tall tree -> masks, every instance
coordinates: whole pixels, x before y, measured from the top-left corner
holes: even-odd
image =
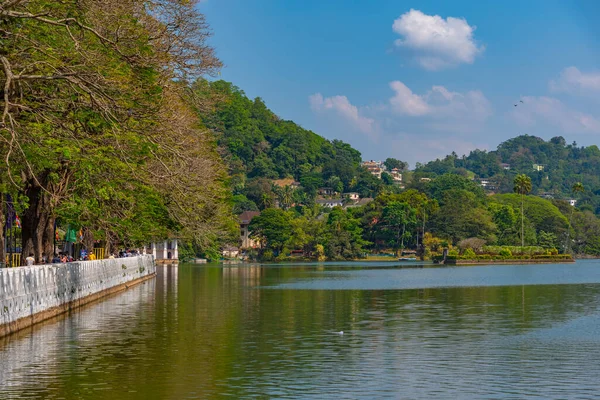
[[[397,255],[404,249],[404,239],[411,235],[407,231],[407,227],[409,230],[416,225],[416,210],[407,203],[395,201],[391,202],[383,209],[382,220],[386,230],[393,232],[393,240]]]
[[[408,167],[408,163],[402,161],[394,158],[388,158],[384,161],[384,165],[388,171],[390,171],[395,168],[396,168],[401,171],[405,171]]]
[[[282,250],[287,241],[289,240],[292,233],[291,214],[280,209],[270,208],[265,210],[259,215],[254,217],[251,222],[249,227],[252,237],[259,239],[264,245],[263,249],[271,249],[278,253]]]
[[[294,189],[289,185],[287,185],[280,189],[278,193],[279,201],[283,209],[286,210],[292,205],[294,196]]]
[[[521,197],[521,244],[524,248],[524,196],[530,192],[532,188],[531,179],[530,177],[524,174],[520,174],[515,177],[514,182],[514,192],[519,194]]]
[[[222,190],[223,174],[208,133],[201,129],[197,116],[190,112],[191,99],[186,94],[186,81],[217,71],[221,64],[205,41],[210,34],[203,15],[197,12],[195,0],[123,0],[87,1],[14,0],[0,2],[2,48],[0,52],[0,113],[0,156],[5,164],[0,182],[8,183],[26,208],[22,218],[23,254],[34,252],[38,260],[42,252],[51,253],[55,218],[60,215],[63,220],[106,232],[107,236],[126,231],[139,242],[187,227],[187,232],[195,236],[215,236],[214,223],[223,215],[226,193]],[[146,234],[135,221],[148,221]],[[202,192],[189,190],[209,184]],[[152,229],[150,221],[162,229]]]

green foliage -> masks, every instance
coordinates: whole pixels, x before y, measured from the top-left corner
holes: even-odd
[[[141,2],[122,3],[116,0],[93,2],[33,0],[2,3],[2,71],[0,77],[4,99],[8,100],[0,124],[0,153],[8,169],[0,169],[0,185],[11,181],[17,199],[27,198],[23,215],[23,248],[36,254],[53,251],[53,223],[78,225],[110,244],[139,245],[175,234],[205,248],[229,234],[232,228],[225,174],[212,135],[203,128],[193,109],[186,78],[214,72],[221,66],[205,40],[209,33],[203,16],[196,11],[193,2],[164,1],[160,7],[147,7]]]
[[[528,194],[531,190],[532,186],[530,177],[524,174],[520,174],[515,177],[514,182],[514,187],[513,191],[518,194],[523,195]]]
[[[546,249],[551,249],[555,248],[559,245],[558,240],[558,238],[556,234],[551,232],[546,232],[542,230],[538,233],[537,237],[538,245]]]
[[[383,172],[381,175],[381,179],[385,185],[393,185],[394,181],[392,176],[388,173],[387,172]]]
[[[212,82],[201,80],[194,85],[194,95],[203,98],[217,98],[217,104],[209,112],[201,114],[204,124],[209,128],[219,133],[218,142],[230,171],[232,188],[236,194],[242,194],[262,209],[273,206],[275,198],[280,196],[269,187],[273,179],[293,178],[301,183],[303,203],[313,203],[320,187],[327,186],[333,188],[335,192],[356,191],[363,197],[374,196],[381,190],[382,182],[360,166],[361,154],[348,144],[338,140],[330,141],[290,121],[282,120],[269,110],[260,98],[250,100],[243,91],[229,82],[219,81]]]
[[[424,176],[433,177],[448,173],[465,176],[465,171],[471,171],[476,177],[489,179],[498,185],[496,192],[506,193],[513,191],[515,175],[526,174],[531,180],[531,192],[536,195],[548,194],[557,198],[567,199],[574,195],[579,196],[578,207],[586,207],[597,214],[600,213],[600,177],[597,172],[600,167],[600,149],[595,145],[579,148],[576,143],[568,144],[564,138],[559,136],[546,141],[535,136],[523,135],[502,142],[495,151],[474,150],[467,157],[459,157],[454,153],[443,159],[439,159],[423,165],[419,164],[415,171],[415,176]],[[577,183],[584,187],[588,189],[584,192],[572,190]],[[543,165],[543,171],[533,170],[533,164]]]
[[[210,128],[220,132],[219,144],[226,152],[231,174],[245,173],[249,178],[258,177],[273,179],[291,177],[302,182],[310,192],[321,185],[334,176],[337,180],[331,185],[341,189],[349,188],[352,180],[357,176],[361,160],[360,153],[347,144],[337,140],[330,141],[289,121],[282,120],[269,110],[260,98],[252,100],[246,97],[244,92],[232,84],[224,81],[209,82],[205,81],[200,86],[204,97],[209,92],[219,99],[217,106],[213,112],[203,116],[204,123]]]
[[[468,248],[463,251],[462,256],[466,258],[474,258],[477,256],[473,249],[469,248]]]
[[[531,196],[524,196],[524,213],[526,224],[531,224],[534,228],[536,234],[543,231],[555,234],[557,237],[561,237],[567,230],[569,226],[568,220],[552,202],[542,198]],[[518,194],[503,194],[491,196],[491,201],[503,205],[511,206],[514,210],[520,208],[521,198]]]
[[[391,171],[392,169],[397,168],[400,172],[405,171],[408,167],[408,163],[402,161],[394,158],[388,158],[384,161],[384,165],[388,171]]]
[[[473,237],[478,237],[490,242],[495,242],[495,237],[496,227],[488,210],[482,204],[483,199],[479,198],[475,193],[462,189],[450,189],[443,192],[441,199],[441,206],[438,212],[433,215],[431,221],[431,230],[437,236],[449,239],[455,243],[463,239]]]
[[[407,203],[395,201],[392,201],[383,208],[381,219],[381,224],[384,231],[388,233],[389,236],[388,243],[392,244],[396,250],[405,248],[404,247],[405,240],[409,239],[412,235],[411,233],[416,225],[416,210]]]
[[[485,194],[482,188],[473,181],[467,178],[457,175],[448,173],[440,176],[428,183],[424,190],[428,197],[437,200],[442,206],[445,199],[449,199],[446,193],[450,190],[463,190],[471,193],[475,196],[472,198],[482,203],[485,199]]]
[[[274,254],[278,254],[282,249],[287,241],[289,240],[292,233],[291,227],[292,215],[288,212],[279,209],[269,208],[264,210],[261,214],[253,218],[249,227],[252,237],[259,239],[265,244],[265,248],[274,250]]]
[[[500,256],[508,258],[508,257],[512,257],[512,253],[509,248],[502,248],[498,253]]]
[[[232,197],[233,205],[233,214],[238,215],[245,211],[258,211],[258,208],[255,202],[249,199],[243,194],[239,194]]]

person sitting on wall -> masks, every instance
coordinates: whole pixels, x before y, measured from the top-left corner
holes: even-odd
[[[58,254],[55,253],[53,259],[52,257],[52,262],[53,264],[58,263],[62,262],[61,261],[61,260]]]
[[[29,253],[29,256],[25,259],[27,267],[28,266],[33,266],[35,264],[35,260],[34,255],[33,253]]]
[[[92,250],[89,254],[88,259],[91,261],[96,260],[96,257],[94,252]]]
[[[68,261],[67,256],[65,253],[62,253],[61,259],[61,263],[66,263]]]
[[[48,258],[44,251],[41,257],[41,263],[43,264],[47,264],[48,260]]]

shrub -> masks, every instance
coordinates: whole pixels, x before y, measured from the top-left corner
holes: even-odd
[[[461,241],[458,243],[458,247],[463,251],[468,250],[466,249],[471,249],[476,253],[481,253],[483,248],[486,243],[486,241],[482,239],[474,237],[466,239],[465,239]]]
[[[272,261],[274,257],[272,250],[265,250],[262,255],[261,258],[262,261]]]
[[[499,252],[498,254],[503,257],[512,257],[513,254],[509,248],[502,248]]]
[[[467,248],[467,249],[463,251],[463,257],[467,259],[474,259],[476,258],[476,254],[472,248]]]

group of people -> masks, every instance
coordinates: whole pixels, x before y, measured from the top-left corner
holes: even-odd
[[[66,263],[75,261],[74,257],[68,253],[64,252],[55,253],[49,263],[55,264],[60,263]],[[84,254],[77,260],[82,261],[87,261],[96,260],[96,256],[93,251],[88,254]],[[25,260],[25,266],[31,266],[35,265],[35,258],[33,253],[29,253],[28,257]],[[45,253],[42,253],[41,260],[39,264],[48,264],[49,262],[48,258]]]
[[[121,258],[130,257],[134,257],[142,254],[137,250],[135,249],[125,249],[120,251],[119,250],[118,257]]]
[[[50,264],[66,263],[76,261],[92,261],[98,259],[93,251],[89,252],[82,250],[79,258],[75,259],[72,255],[67,252],[63,252],[55,253],[51,259],[43,252],[39,263],[41,265],[46,264]],[[124,249],[117,252],[119,254],[111,253],[108,258],[110,259],[130,257],[138,256],[142,254],[139,250],[133,249]],[[35,254],[29,253],[24,262],[24,266],[32,266],[36,264]],[[8,254],[6,257],[6,265],[9,265]]]

